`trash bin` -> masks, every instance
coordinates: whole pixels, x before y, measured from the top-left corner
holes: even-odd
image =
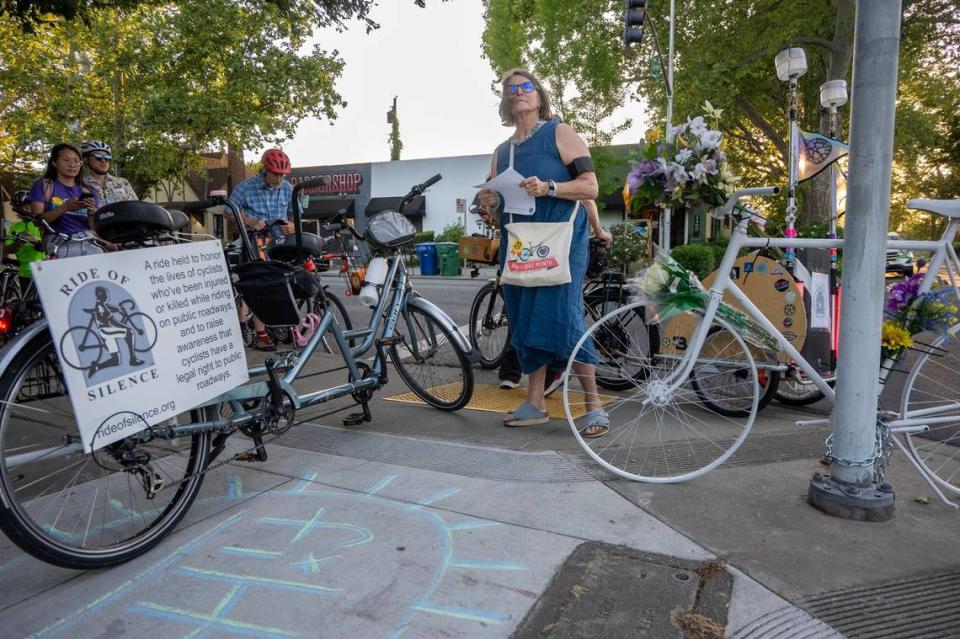
[[[437,247],[436,243],[431,242],[427,243],[421,243],[416,245],[417,253],[420,264],[420,275],[439,275],[440,271],[438,257]]]
[[[438,242],[436,247],[439,265],[439,271],[442,276],[453,277],[460,275],[461,270],[461,261],[459,253],[459,244],[452,242]]]

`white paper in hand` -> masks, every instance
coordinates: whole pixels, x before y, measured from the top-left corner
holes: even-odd
[[[533,215],[535,211],[535,198],[527,193],[519,184],[526,178],[511,167],[507,169],[484,184],[476,185],[474,188],[489,189],[500,193],[504,199],[503,213],[519,215]]]

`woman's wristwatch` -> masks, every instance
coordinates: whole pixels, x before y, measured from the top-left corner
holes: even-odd
[[[547,180],[548,187],[546,195],[550,197],[557,197],[558,191],[556,182],[553,180]]]

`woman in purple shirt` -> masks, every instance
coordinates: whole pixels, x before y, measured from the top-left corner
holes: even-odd
[[[93,213],[99,205],[96,195],[87,187],[81,184],[79,177],[82,166],[79,150],[71,144],[61,142],[52,148],[44,176],[33,185],[30,192],[31,212],[42,217],[57,232],[81,240],[90,236],[96,236],[91,221]],[[77,254],[71,246],[62,257]],[[88,252],[83,247],[77,247],[80,254]],[[101,243],[112,249],[112,245],[101,240]],[[89,252],[102,252],[99,248]]]

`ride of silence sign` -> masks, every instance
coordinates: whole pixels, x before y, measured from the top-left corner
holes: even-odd
[[[34,275],[86,453],[173,418],[247,381],[246,359],[229,274],[219,241],[207,241],[33,263]]]

